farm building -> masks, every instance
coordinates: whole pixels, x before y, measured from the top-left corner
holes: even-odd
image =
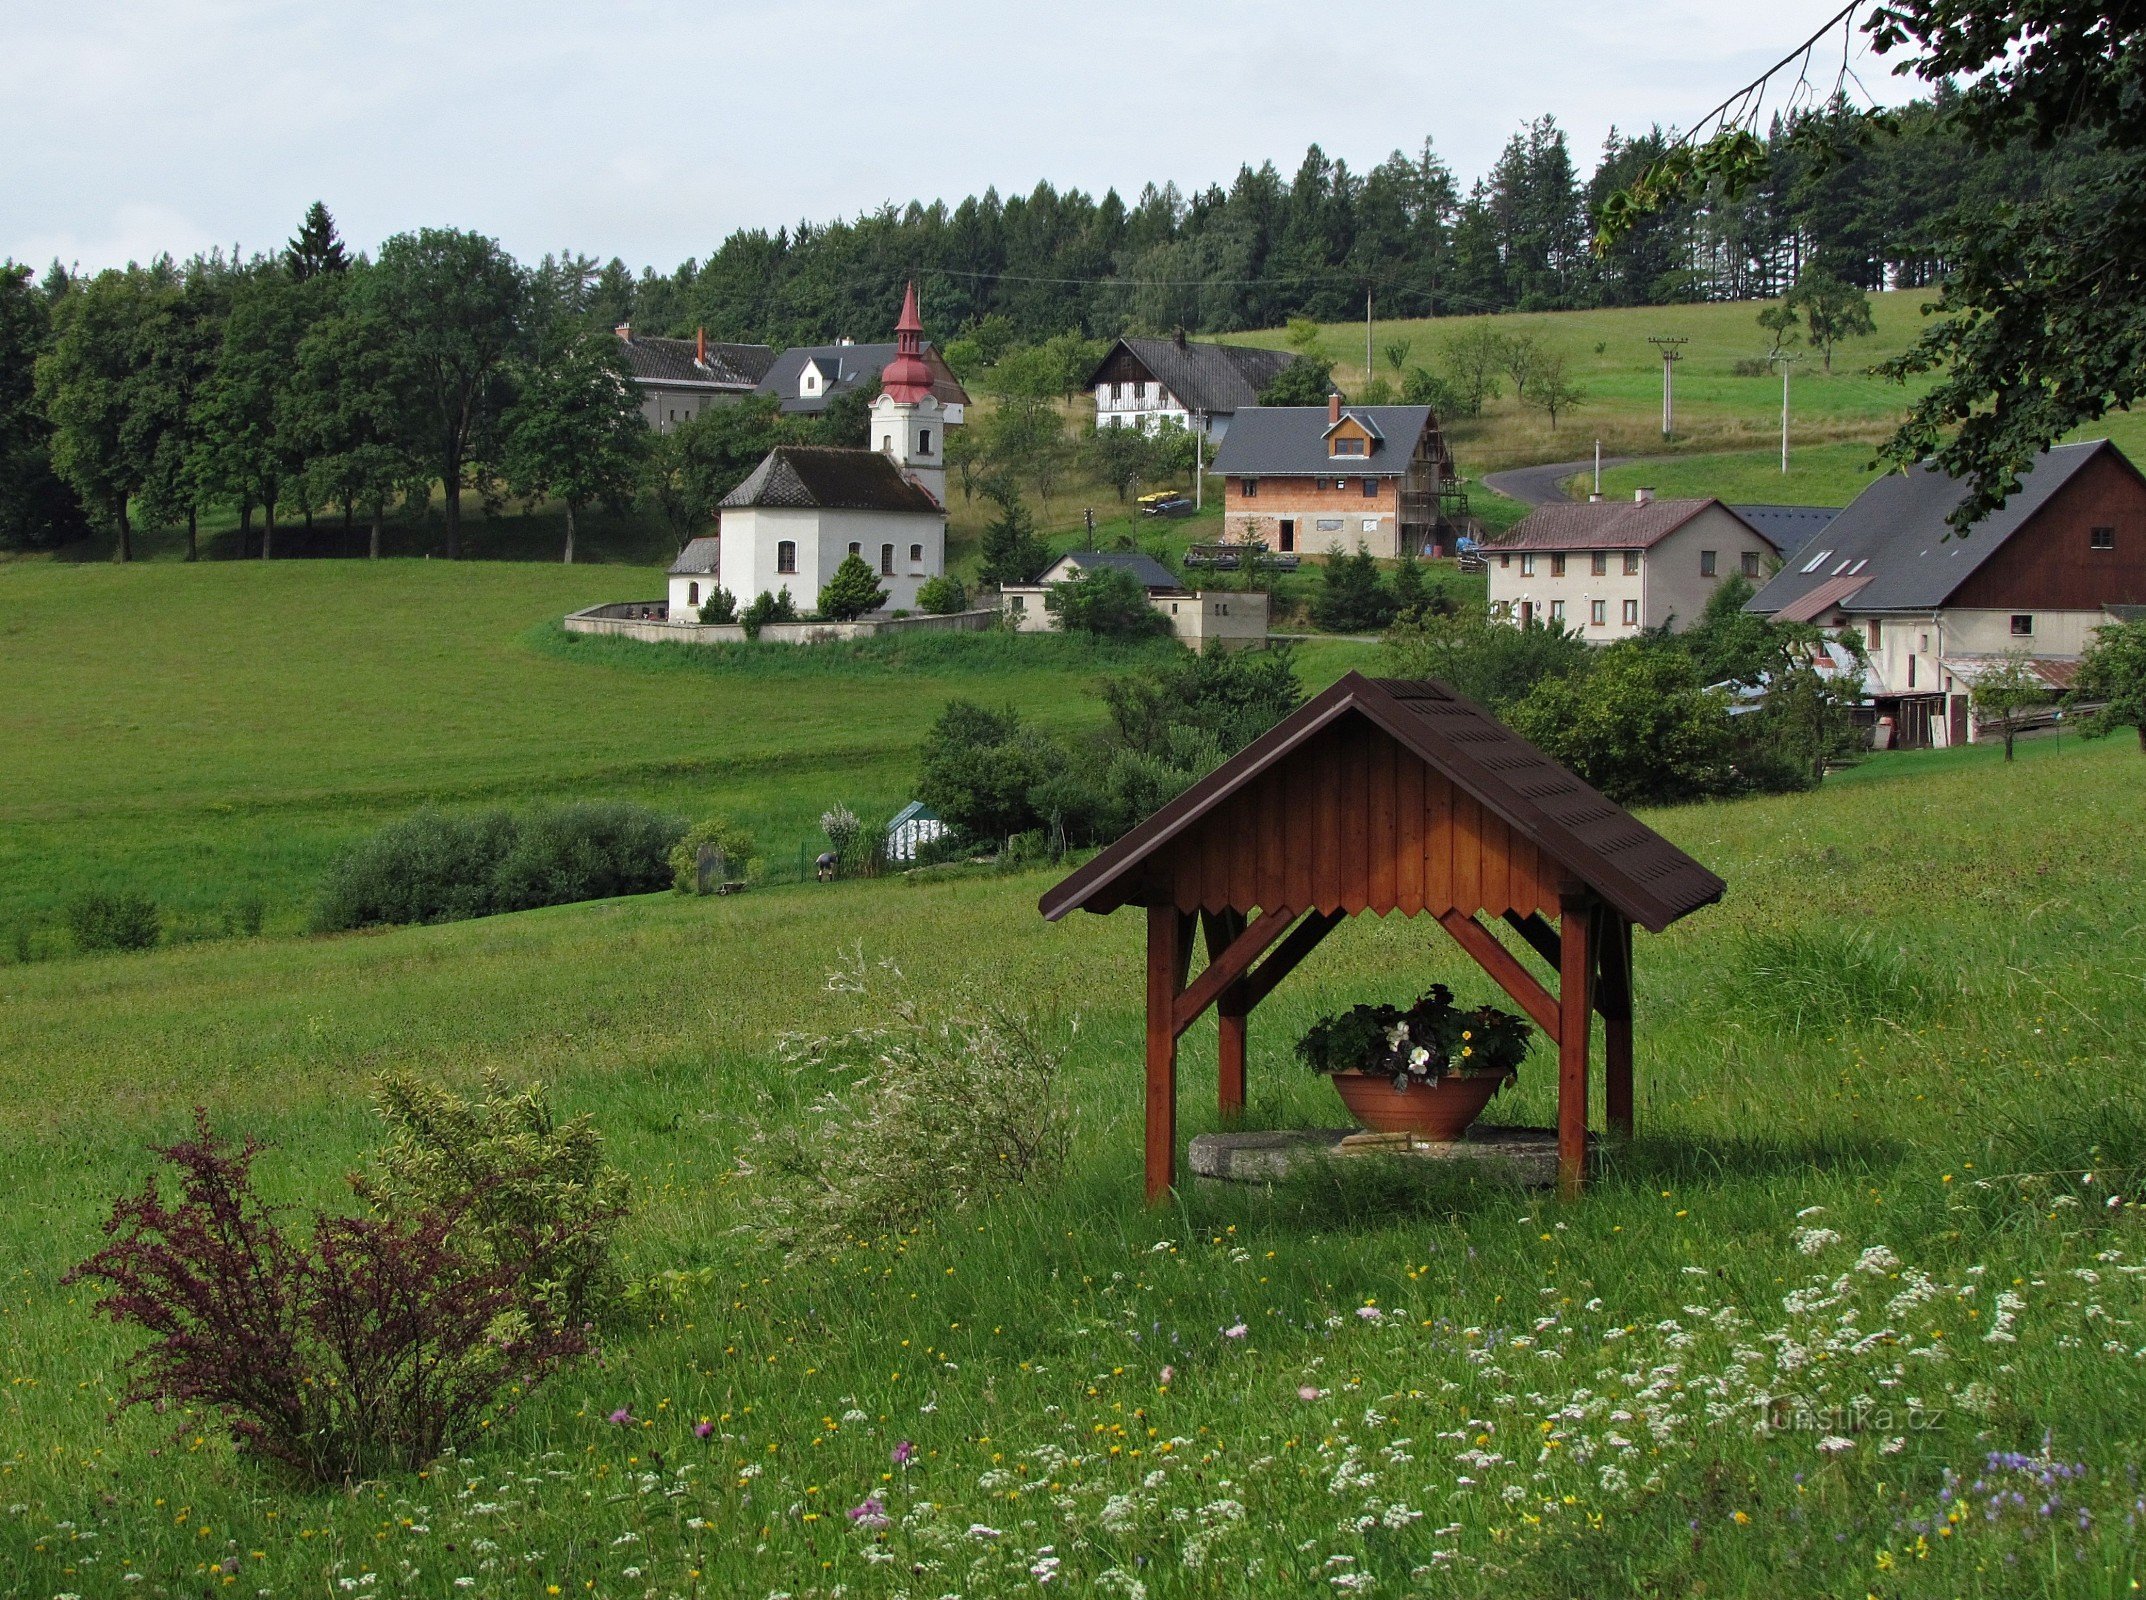
[[[1519,626],[1538,621],[1570,627],[1591,643],[1608,643],[1650,629],[1687,627],[1696,621],[1717,585],[1733,575],[1763,584],[1781,554],[1772,539],[1716,499],[1660,499],[1642,488],[1631,502],[1600,500],[1542,505],[1481,551],[1488,562],[1488,599]]]
[[[2053,692],[2067,689],[2088,639],[2113,616],[2110,608],[2146,604],[2146,478],[2113,443],[2103,440],[2054,447],[2038,456],[2007,503],[1961,535],[1946,520],[1965,497],[1966,486],[1927,465],[1874,482],[1749,601],[1750,611],[1857,632],[1870,656],[1870,689],[1893,744],[1906,747],[1954,745],[1973,738],[1970,699],[1973,681],[1993,661],[2015,653],[2027,656]]]
[[[614,331],[623,348],[629,370],[641,397],[642,414],[653,431],[668,432],[719,404],[732,403],[752,393],[777,357],[768,346],[708,341],[703,330],[690,340],[636,335],[631,324],[619,324]]]
[[[1137,552],[1071,552],[1060,558],[1033,584],[1005,586],[1001,592],[1001,607],[1019,632],[1055,631],[1059,623],[1046,604],[1052,586],[1077,578],[1082,571],[1113,567],[1130,573],[1141,581],[1153,608],[1169,620],[1174,635],[1193,650],[1263,648],[1268,637],[1269,597],[1261,591],[1196,591],[1187,588],[1178,577],[1152,558]]]
[[[1373,556],[1390,559],[1443,551],[1450,531],[1441,514],[1441,499],[1455,484],[1453,460],[1434,411],[1426,405],[1345,406],[1333,395],[1326,407],[1251,407],[1240,411],[1212,466],[1225,480],[1224,542],[1260,542],[1276,553],[1345,554],[1361,543]]]
[[[1216,444],[1226,436],[1235,413],[1257,404],[1260,393],[1299,358],[1292,352],[1187,340],[1181,330],[1174,338],[1119,338],[1085,381],[1095,397],[1097,427],[1137,427],[1152,433],[1167,420],[1188,429],[1196,425]]]

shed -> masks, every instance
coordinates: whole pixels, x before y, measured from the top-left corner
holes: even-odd
[[[1584,1181],[1592,1015],[1604,1017],[1606,1121],[1614,1134],[1632,1131],[1632,937],[1635,924],[1656,932],[1723,896],[1724,881],[1453,690],[1435,681],[1374,680],[1350,673],[1042,896],[1040,912],[1054,922],[1077,909],[1106,914],[1129,904],[1146,909],[1146,1186],[1150,1202],[1162,1200],[1175,1183],[1177,1039],[1212,1005],[1218,1009],[1221,1112],[1235,1117],[1244,1107],[1247,1015],[1348,915],[1431,915],[1558,1047],[1557,1126],[1560,1188],[1576,1194]],[[1483,923],[1484,914],[1502,919],[1557,978],[1554,992]],[[1197,978],[1190,975],[1194,934],[1202,932],[1209,959]]]
[[[896,813],[886,825],[886,854],[891,861],[915,862],[920,846],[943,837],[948,831],[947,825],[939,815],[921,801],[911,801]]]

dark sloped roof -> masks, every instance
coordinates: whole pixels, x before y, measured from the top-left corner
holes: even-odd
[[[1213,415],[1228,415],[1257,403],[1260,392],[1298,359],[1295,352],[1175,339],[1126,337],[1119,339],[1083,385],[1091,388],[1111,361],[1122,352],[1131,357],[1188,410]]]
[[[1746,610],[1772,615],[1783,611],[1833,577],[1868,574],[1871,580],[1853,597],[1856,612],[1936,609],[2097,454],[2115,449],[2103,440],[2055,447],[2042,453],[2021,477],[2021,487],[2003,507],[1984,518],[1964,537],[1951,530],[1946,518],[1965,498],[1967,486],[1925,463],[1904,474],[1889,474],[1870,485],[1747,604]]]
[[[1730,509],[1769,540],[1785,557],[1806,546],[1810,539],[1821,532],[1839,515],[1839,507],[1781,504],[1731,504]]]
[[[749,391],[757,384],[775,358],[775,352],[767,346],[708,342],[706,366],[697,361],[697,340],[635,336],[620,343],[633,376],[638,382],[685,386],[710,386]]]
[[[1848,600],[1873,580],[1868,572],[1860,575],[1846,575],[1830,578],[1825,582],[1805,592],[1775,614],[1778,621],[1786,622],[1814,622],[1832,608]]]
[[[759,379],[756,392],[777,397],[785,414],[815,414],[824,411],[831,398],[877,377],[899,352],[896,344],[886,343],[790,347],[774,357]],[[969,396],[937,351],[926,341],[924,358],[934,375],[933,394],[943,404],[968,404]],[[837,374],[819,395],[805,395],[800,392],[800,378],[807,364],[816,360],[824,372]]]
[[[1658,543],[1713,506],[1735,514],[1720,500],[1692,498],[1639,501],[1555,502],[1538,507],[1504,534],[1484,544],[1486,550],[1646,549]]]
[[[716,573],[720,541],[716,536],[700,536],[689,541],[668,569],[667,575],[703,575]]]
[[[874,450],[816,446],[776,446],[751,473],[719,503],[719,509],[764,508],[901,511],[944,516],[943,509],[930,494],[902,474],[889,457]]]
[[[1235,476],[1390,476],[1405,472],[1423,433],[1436,424],[1428,405],[1348,406],[1343,413],[1364,422],[1379,442],[1367,456],[1333,456],[1328,453],[1329,412],[1327,407],[1245,407],[1235,414],[1210,470]]]
[[[1041,897],[1038,909],[1051,921],[1090,904],[1116,905],[1113,888],[1192,824],[1340,717],[1362,715],[1509,825],[1622,914],[1655,932],[1719,898],[1727,887],[1721,879],[1492,717],[1486,710],[1434,680],[1373,680],[1351,672]]]
[[[1112,552],[1078,551],[1060,558],[1060,562],[1069,562],[1081,570],[1113,568],[1131,573],[1149,590],[1178,590],[1184,587],[1180,579],[1148,555],[1136,552]]]

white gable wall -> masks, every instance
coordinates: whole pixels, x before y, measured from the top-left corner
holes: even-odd
[[[721,514],[721,583],[736,595],[741,611],[762,592],[776,593],[786,586],[800,613],[816,609],[821,588],[854,545],[872,571],[881,572],[883,547],[893,546],[893,572],[878,579],[888,594],[887,609],[916,610],[918,589],[925,580],[944,572],[945,523],[942,515],[909,512],[804,510],[752,507],[726,510]],[[780,572],[780,546],[787,540],[796,546],[796,572]]]

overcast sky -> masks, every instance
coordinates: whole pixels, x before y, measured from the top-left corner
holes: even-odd
[[[1268,158],[1288,174],[1312,140],[1358,169],[1429,137],[1464,181],[1483,171],[1522,120],[1549,111],[1567,129],[1584,173],[1609,128],[1690,122],[1784,53],[1837,7],[1837,0],[1588,0],[1363,0],[1339,9],[1286,0],[1146,0],[740,3],[729,0],[345,0],[335,5],[238,0],[3,0],[0,20],[0,257],[98,267],[170,251],[279,245],[311,199],[324,198],[356,247],[423,224],[478,228],[527,260],[562,247],[664,268],[707,253],[732,229],[858,214],[888,200],[1026,192],[1039,180],[1133,197],[1150,178],[1192,190]],[[1862,79],[1883,100],[1904,91],[1866,57]]]

